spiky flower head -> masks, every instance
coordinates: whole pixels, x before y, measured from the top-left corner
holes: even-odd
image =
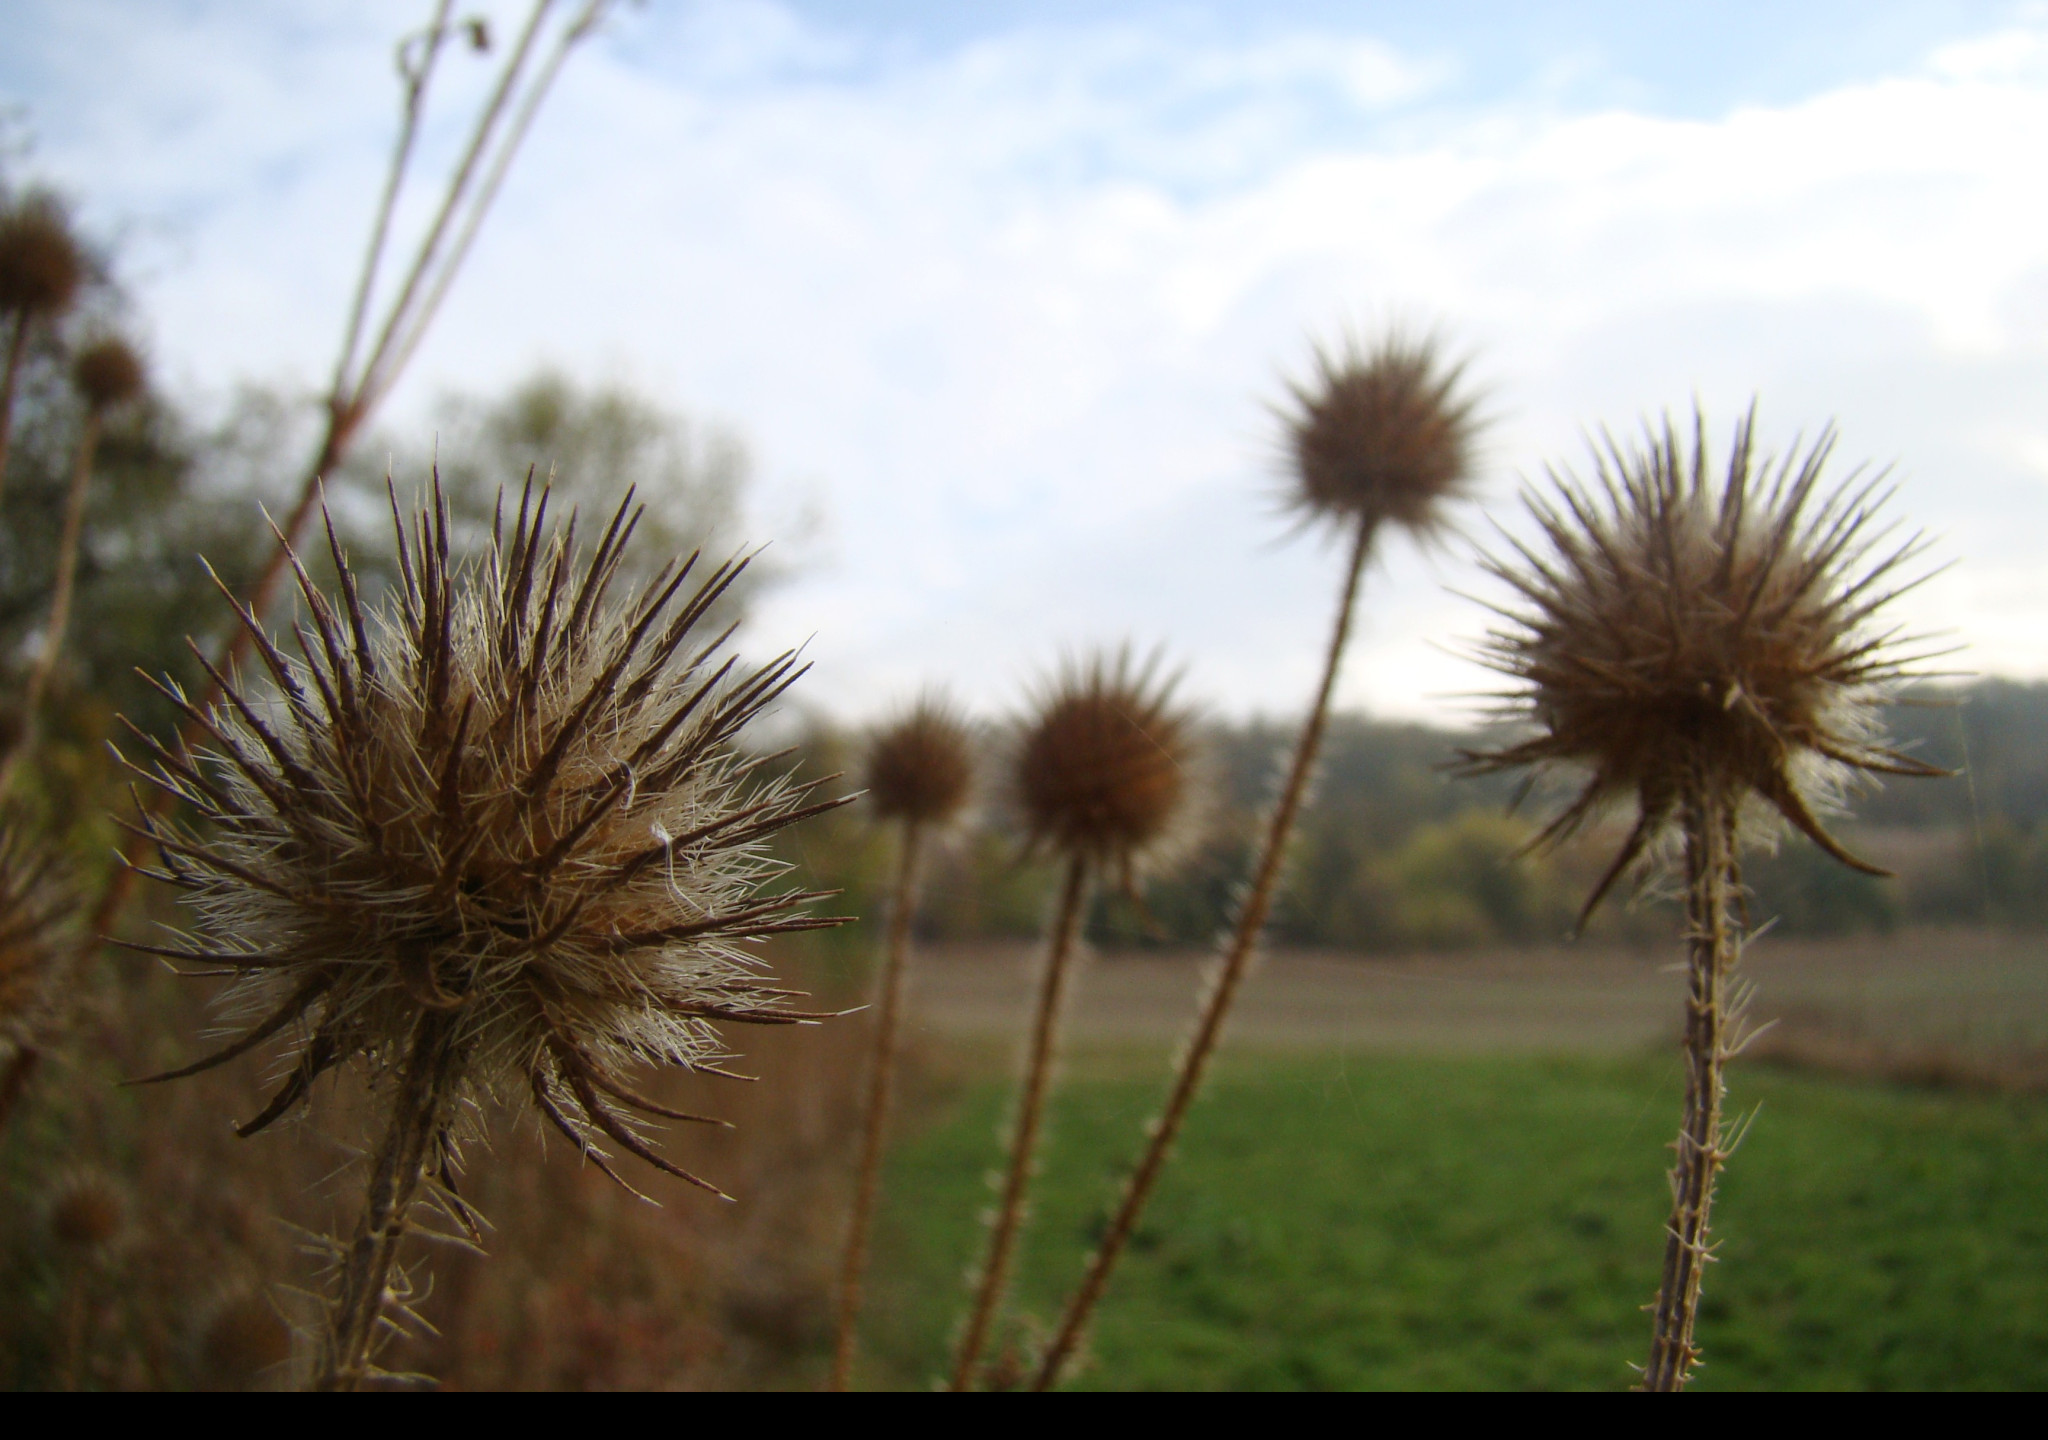
[[[974,777],[973,737],[960,713],[942,697],[924,695],[908,713],[883,728],[872,740],[867,757],[866,788],[878,815],[917,824],[942,824],[955,816],[966,802]]]
[[[190,807],[204,826],[151,825],[165,862],[157,878],[181,889],[198,916],[198,936],[142,950],[234,973],[228,1002],[244,1033],[216,1055],[161,1079],[195,1072],[286,1033],[294,1062],[286,1082],[241,1132],[254,1133],[305,1101],[316,1077],[355,1056],[390,1072],[429,1016],[446,1026],[449,1084],[459,1096],[526,1091],[541,1114],[601,1165],[600,1135],[666,1171],[684,1174],[648,1147],[621,1107],[674,1116],[629,1088],[628,1071],[645,1063],[715,1071],[724,1049],[712,1022],[787,1023],[800,1019],[746,947],[771,935],[837,923],[802,913],[816,892],[763,889],[787,870],[762,848],[775,831],[841,801],[811,802],[817,784],[768,777],[735,746],[744,726],[802,673],[792,653],[744,673],[696,628],[746,563],[728,562],[693,584],[695,555],[624,599],[609,589],[638,517],[629,497],[586,557],[574,543],[575,520],[551,527],[548,492],[527,487],[508,535],[500,522],[480,560],[451,562],[449,512],[436,484],[431,506],[406,526],[393,497],[401,581],[386,605],[367,605],[329,525],[339,597],[323,594],[293,557],[307,623],[295,627],[299,655],[289,658],[243,610],[271,692],[226,679],[223,705],[202,717],[169,685],[164,688],[211,741],[203,754],[156,751],[152,779]]]
[[[49,839],[36,833],[19,812],[10,807],[0,811],[0,1053],[35,1047],[49,1022],[63,974],[77,953],[76,897],[65,883],[61,854]]]
[[[1423,535],[1440,528],[1445,502],[1462,497],[1472,482],[1478,425],[1474,399],[1463,390],[1463,365],[1445,363],[1434,340],[1390,333],[1369,350],[1354,337],[1335,350],[1318,348],[1312,382],[1289,384],[1295,407],[1284,413],[1294,483],[1289,506],[1310,519],[1329,519],[1374,530],[1389,522]]]
[[[1172,837],[1190,794],[1189,769],[1194,747],[1191,715],[1172,700],[1173,681],[1156,676],[1156,664],[1134,666],[1127,651],[1067,663],[1044,689],[1016,752],[1015,790],[1026,829],[1034,845],[1119,870],[1127,881],[1135,867],[1157,856]]]
[[[73,362],[73,382],[92,409],[102,411],[135,398],[144,389],[145,373],[141,359],[128,344],[118,338],[108,337],[94,341],[80,350]]]
[[[1589,773],[1581,791],[1538,837],[1541,844],[1565,838],[1613,800],[1636,802],[1635,826],[1583,910],[1580,921],[1690,803],[1709,791],[1767,817],[1773,811],[1842,863],[1870,874],[1886,873],[1846,852],[1817,819],[1859,775],[1943,773],[1886,745],[1878,712],[1911,659],[1873,619],[1909,582],[1903,573],[1924,546],[1877,517],[1888,492],[1883,474],[1852,473],[1838,485],[1823,486],[1822,473],[1835,443],[1832,429],[1773,465],[1753,454],[1754,410],[1737,426],[1725,473],[1712,470],[1702,417],[1688,440],[1668,420],[1628,452],[1610,438],[1596,451],[1593,483],[1553,469],[1554,494],[1525,498],[1547,546],[1541,555],[1515,543],[1518,558],[1485,563],[1520,596],[1480,649],[1485,662],[1519,682],[1507,710],[1536,733],[1502,750],[1466,753],[1475,771],[1566,764]]]
[[[86,275],[86,261],[59,204],[48,195],[31,194],[0,213],[0,313],[45,317],[60,314],[70,307]]]

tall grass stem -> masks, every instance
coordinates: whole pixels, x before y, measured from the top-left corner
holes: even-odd
[[[1053,937],[1034,1016],[1029,1054],[1003,1190],[990,1232],[987,1254],[974,1304],[961,1338],[950,1387],[955,1392],[969,1391],[1004,1292],[1023,1215],[1043,1119],[1064,996],[1086,906],[1090,866],[1084,854],[1070,856],[1053,927]]]
[[[1051,1388],[1070,1359],[1155,1188],[1220,1039],[1225,1021],[1248,969],[1276,893],[1288,842],[1299,816],[1326,727],[1331,699],[1351,630],[1356,601],[1376,529],[1368,518],[1358,522],[1318,691],[1299,738],[1286,780],[1271,816],[1251,885],[1226,951],[1183,1055],[1168,1100],[1151,1128],[1148,1142],[1079,1288],[1073,1294],[1032,1382],[1036,1391]]]
[[[829,1389],[842,1392],[850,1388],[873,1214],[878,1195],[899,1039],[903,990],[913,920],[925,824],[907,817],[902,826],[897,870],[877,1002],[874,1045],[871,1058],[865,1123],[853,1211],[842,1267],[837,1334]]]

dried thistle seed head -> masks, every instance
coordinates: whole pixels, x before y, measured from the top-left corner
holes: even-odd
[[[871,742],[867,758],[866,788],[878,814],[919,824],[941,824],[955,817],[966,801],[973,781],[973,742],[968,727],[954,707],[941,697],[925,696],[909,712],[880,731]]]
[[[11,808],[0,811],[0,1049],[17,1050],[37,1046],[50,1022],[63,976],[77,953],[76,898],[64,880],[62,856],[53,841],[33,830],[21,813]]]
[[[1594,484],[1554,470],[1555,494],[1526,498],[1548,548],[1541,556],[1517,544],[1518,559],[1486,562],[1521,598],[1480,649],[1485,662],[1519,682],[1506,711],[1536,731],[1519,744],[1466,756],[1475,771],[1566,764],[1590,773],[1579,795],[1538,838],[1546,843],[1570,835],[1610,800],[1636,801],[1635,828],[1585,906],[1584,917],[1691,800],[1713,790],[1732,803],[1761,802],[1846,866],[1883,874],[1844,850],[1815,818],[1858,776],[1942,774],[1886,745],[1877,712],[1909,662],[1891,631],[1873,628],[1875,613],[1911,583],[1901,573],[1923,550],[1923,541],[1878,521],[1886,477],[1853,474],[1836,487],[1821,484],[1834,432],[1774,465],[1753,457],[1753,412],[1738,425],[1724,477],[1713,478],[1702,419],[1688,441],[1668,421],[1629,453],[1610,440],[1595,455]]]
[[[103,338],[88,345],[79,352],[73,363],[73,381],[91,409],[104,410],[132,399],[141,393],[144,385],[144,369],[140,358],[130,346],[116,338]]]
[[[1190,796],[1189,769],[1193,749],[1192,718],[1172,701],[1172,682],[1156,679],[1153,665],[1134,668],[1127,652],[1067,664],[1043,691],[1016,753],[1015,790],[1032,843],[1129,872],[1135,865],[1156,857],[1170,838]]]
[[[127,1208],[123,1194],[110,1178],[93,1172],[81,1172],[65,1178],[51,1199],[48,1222],[51,1236],[60,1246],[85,1253],[103,1248],[117,1236],[126,1220]]]
[[[86,260],[58,203],[46,195],[30,195],[0,214],[0,312],[28,316],[53,316],[69,309],[86,275]]]
[[[143,950],[236,973],[226,1001],[243,1035],[187,1074],[286,1034],[295,1062],[286,1082],[242,1132],[252,1134],[304,1102],[316,1077],[354,1056],[391,1072],[428,1016],[444,1031],[450,1096],[526,1092],[546,1119],[602,1165],[602,1138],[679,1175],[638,1134],[626,1110],[674,1115],[631,1089],[628,1072],[642,1063],[713,1069],[725,1053],[714,1022],[797,1022],[749,947],[773,935],[837,923],[803,913],[816,892],[767,888],[788,871],[763,848],[778,829],[834,805],[784,774],[764,777],[734,744],[743,727],[802,673],[792,653],[745,672],[697,627],[746,564],[728,561],[700,579],[694,555],[633,595],[614,598],[609,585],[639,516],[627,500],[587,556],[548,517],[548,491],[529,488],[479,561],[450,561],[450,514],[437,486],[430,509],[398,524],[399,587],[384,607],[368,606],[329,526],[340,594],[330,598],[297,569],[306,620],[290,658],[245,614],[270,690],[234,680],[214,713],[201,717],[165,687],[211,740],[201,755],[156,750],[152,779],[190,807],[204,828],[151,827],[165,861],[157,878],[181,889],[197,915],[199,936]]]
[[[1308,518],[1360,523],[1371,529],[1388,522],[1426,536],[1441,527],[1445,502],[1463,497],[1473,478],[1476,434],[1475,400],[1462,389],[1463,366],[1442,361],[1435,341],[1393,333],[1368,350],[1353,338],[1337,351],[1318,349],[1313,382],[1290,385],[1295,407],[1285,413],[1294,482],[1289,505]]]

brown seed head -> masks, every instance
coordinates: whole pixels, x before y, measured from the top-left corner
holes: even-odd
[[[1753,412],[1737,428],[1724,479],[1712,479],[1702,419],[1688,443],[1668,422],[1640,450],[1624,453],[1611,439],[1595,455],[1595,484],[1553,470],[1554,496],[1526,498],[1548,547],[1542,556],[1516,545],[1520,560],[1486,562],[1521,598],[1480,651],[1487,664],[1519,680],[1508,714],[1534,726],[1534,737],[1498,751],[1466,753],[1475,771],[1565,763],[1591,772],[1583,790],[1540,836],[1543,843],[1564,838],[1611,800],[1633,798],[1639,810],[1635,829],[1585,907],[1581,920],[1692,798],[1714,789],[1738,806],[1747,796],[1759,800],[1845,865],[1882,874],[1842,849],[1815,817],[1858,774],[1931,775],[1943,773],[1885,746],[1876,712],[1909,660],[1871,621],[1902,589],[1899,571],[1922,552],[1922,542],[1876,522],[1886,477],[1855,474],[1825,490],[1820,475],[1834,443],[1832,430],[1774,466],[1752,456]]]
[[[54,842],[34,832],[20,812],[0,809],[0,1047],[11,1049],[35,1046],[49,1023],[64,976],[78,950],[75,929],[76,898],[64,882],[61,854]]]
[[[398,526],[400,585],[385,606],[368,606],[329,527],[341,594],[330,597],[297,572],[308,623],[289,658],[248,620],[272,694],[238,682],[204,723],[212,749],[197,755],[158,750],[152,780],[186,802],[206,828],[160,827],[165,880],[187,893],[202,935],[153,952],[238,973],[226,1001],[248,1027],[239,1041],[178,1075],[218,1063],[276,1033],[287,1034],[297,1065],[248,1134],[304,1103],[314,1078],[355,1055],[393,1067],[426,1015],[452,1020],[451,1063],[457,1095],[527,1093],[544,1117],[602,1165],[599,1137],[670,1170],[636,1133],[624,1108],[668,1114],[630,1089],[628,1071],[643,1063],[712,1067],[724,1052],[714,1022],[796,1022],[748,947],[776,934],[838,923],[803,913],[816,892],[764,889],[788,869],[763,849],[776,830],[833,805],[785,776],[763,779],[734,744],[743,727],[802,673],[792,653],[745,672],[694,630],[745,566],[728,561],[697,581],[696,557],[664,569],[646,590],[615,600],[608,589],[638,517],[629,497],[587,557],[547,515],[549,492],[528,487],[508,535],[500,525],[479,561],[451,563],[449,514],[437,484],[431,509]]]
[[[70,307],[85,277],[86,263],[61,207],[50,196],[30,195],[0,214],[0,313],[42,317],[59,315]]]
[[[956,815],[966,800],[973,781],[973,742],[968,727],[955,709],[942,698],[926,696],[907,714],[875,735],[868,754],[866,782],[870,798],[879,815],[918,824],[942,824]]]
[[[60,1245],[74,1250],[87,1251],[101,1248],[114,1238],[124,1222],[126,1211],[123,1197],[110,1180],[96,1174],[80,1174],[67,1180],[52,1201],[49,1217],[50,1234]]]
[[[1034,843],[1126,871],[1155,853],[1170,836],[1189,795],[1188,771],[1193,748],[1191,717],[1171,701],[1172,682],[1156,680],[1151,665],[1133,669],[1127,652],[1066,665],[1044,692],[1017,751],[1015,785],[1026,828]]]
[[[1374,527],[1391,522],[1423,535],[1440,528],[1444,503],[1462,497],[1473,477],[1477,423],[1474,399],[1461,391],[1463,366],[1444,364],[1433,341],[1390,334],[1369,351],[1353,339],[1337,352],[1318,349],[1314,382],[1290,385],[1296,408],[1285,414],[1295,484],[1290,505],[1310,518],[1329,518]]]
[[[78,390],[93,410],[104,410],[132,399],[142,392],[144,384],[144,370],[140,358],[130,346],[117,338],[105,338],[87,345],[74,359],[73,376]]]

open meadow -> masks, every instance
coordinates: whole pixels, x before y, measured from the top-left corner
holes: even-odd
[[[1645,1302],[1654,1293],[1668,1160],[1656,1144],[1679,1105],[1676,977],[1639,955],[1559,952],[1375,960],[1285,953],[1268,962],[1239,1014],[1238,1035],[1099,1323],[1085,1384],[1113,1388],[1617,1388],[1631,1382]],[[1759,942],[1749,959],[1759,1019],[1781,1018],[1736,1068],[1729,1104],[1754,1122],[1722,1187],[1726,1265],[1710,1272],[1701,1322],[1705,1388],[2033,1388],[2048,1383],[2048,968],[2039,941],[1978,932],[1932,932],[1873,942]],[[873,1330],[874,1384],[928,1381],[954,1319],[959,1275],[971,1260],[1008,1079],[998,1035],[1026,991],[1027,956],[986,946],[931,955],[916,1021],[945,1077],[893,1167]],[[1082,1264],[1135,1132],[1153,1110],[1168,1051],[1193,1004],[1194,958],[1118,955],[1086,972],[1071,1023],[1086,1042],[1069,1065],[1049,1145],[1014,1337],[1027,1346]]]

